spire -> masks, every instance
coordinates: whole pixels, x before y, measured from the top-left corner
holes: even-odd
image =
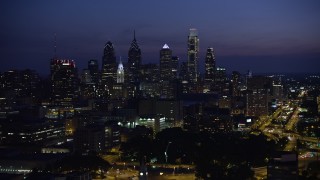
[[[135,29],[134,32],[134,41],[136,41],[135,33]]]
[[[119,70],[123,70],[123,66],[121,57],[120,55],[120,60],[118,66],[118,70],[121,69]]]
[[[55,32],[54,34],[54,59],[58,58],[57,57],[57,40],[56,36],[57,36]]]

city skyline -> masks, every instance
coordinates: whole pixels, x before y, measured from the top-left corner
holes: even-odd
[[[0,1],[0,53],[1,57],[0,76],[0,179],[140,179],[181,179],[185,180],[208,179],[320,179],[320,18],[320,0],[285,0],[279,1],[234,0],[168,1],[111,1],[99,0],[88,2],[83,0],[29,1]]]
[[[2,61],[1,72],[13,69],[23,69],[28,68],[36,70],[41,74],[48,75],[50,70],[49,63],[54,54],[54,34],[57,33],[57,54],[58,58],[75,60],[79,70],[85,68],[87,63],[91,59],[97,59],[100,70],[102,65],[103,48],[106,42],[111,41],[114,45],[117,62],[122,55],[122,62],[127,63],[130,44],[136,30],[136,38],[141,50],[142,64],[151,63],[160,64],[159,50],[166,42],[172,50],[174,55],[179,56],[180,62],[187,62],[187,47],[189,28],[197,28],[198,32],[199,44],[199,69],[203,74],[206,51],[207,47],[213,47],[216,58],[217,66],[225,67],[229,73],[234,70],[243,73],[249,69],[256,73],[299,73],[303,72],[314,73],[318,72],[320,53],[320,20],[316,18],[320,15],[320,3],[316,1],[303,2],[299,1],[285,1],[279,2],[273,1],[259,3],[252,1],[245,1],[241,3],[216,1],[205,1],[182,4],[177,2],[170,2],[167,7],[163,2],[150,3],[146,1],[120,3],[99,1],[97,4],[81,2],[76,7],[72,1],[66,3],[61,1],[49,2],[32,1],[33,2],[1,2],[1,21],[4,26],[0,31]],[[189,8],[193,8],[194,12],[188,12]]]

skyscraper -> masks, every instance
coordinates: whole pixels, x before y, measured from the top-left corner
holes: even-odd
[[[268,115],[268,102],[270,94],[270,90],[272,86],[272,79],[268,77],[260,76],[252,76],[252,77],[248,79],[247,84],[247,106],[246,116],[254,116],[256,117]]]
[[[135,36],[135,31],[134,33],[134,38],[129,49],[128,56],[128,74],[129,82],[136,82],[140,81],[140,75],[141,57],[141,51],[137,43]]]
[[[172,51],[166,43],[160,51],[160,80],[170,80],[170,79],[172,76]]]
[[[121,58],[118,66],[117,75],[117,83],[124,83],[124,68],[121,60]]]
[[[240,96],[240,91],[239,87],[240,79],[240,73],[237,71],[233,71],[232,74],[232,80],[231,84],[232,88],[232,95],[233,97]]]
[[[188,37],[188,61],[187,59],[188,66],[189,80],[192,82],[197,82],[198,76],[199,78],[198,69],[198,61],[199,43],[198,34],[197,29],[190,29],[190,33]]]
[[[214,74],[216,66],[214,53],[213,48],[208,48],[206,53],[205,66],[205,81],[208,82],[213,82],[214,80]]]
[[[179,57],[177,56],[172,56],[172,79],[177,79],[178,77],[178,73],[179,61]]]
[[[88,63],[88,69],[90,73],[92,82],[96,84],[99,82],[99,70],[98,61],[93,59],[91,60],[89,60]]]
[[[116,65],[117,65],[116,62],[115,51],[113,45],[110,41],[108,41],[105,46],[104,49],[104,54],[102,58],[102,84],[106,84],[115,82],[116,78],[116,70],[117,72]]]
[[[72,102],[76,96],[77,75],[77,71],[75,66],[75,62],[72,60],[68,60],[52,59],[51,62],[51,72],[52,94],[52,98],[53,102],[57,105],[67,106],[72,105]]]
[[[226,80],[226,69],[222,67],[217,67],[215,70],[215,76],[214,74],[215,80],[214,79],[215,83],[224,83]]]

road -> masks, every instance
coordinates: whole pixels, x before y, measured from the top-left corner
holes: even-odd
[[[296,138],[289,138],[289,140],[287,144],[285,146],[284,151],[295,151],[297,146],[297,142]]]
[[[252,168],[253,172],[254,170],[254,175],[255,179],[266,179],[267,177],[267,166],[263,166],[263,167]]]
[[[152,164],[147,166],[148,174],[148,179],[195,179],[195,176],[194,165],[189,165],[181,164],[183,165],[162,164]],[[114,162],[112,168],[104,175],[109,179],[138,179],[139,175],[139,170],[140,168],[138,163],[136,162]]]
[[[296,126],[299,120],[299,108],[295,107],[294,111],[291,117],[288,121],[286,125],[285,126],[285,130],[290,131],[296,131]]]

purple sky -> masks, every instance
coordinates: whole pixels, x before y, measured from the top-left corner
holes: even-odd
[[[126,62],[128,49],[133,38],[133,30],[135,29],[138,43],[142,51],[142,63],[159,62],[159,51],[166,42],[173,51],[173,55],[179,55],[181,61],[186,61],[187,45],[187,38],[190,28],[198,28],[200,43],[200,67],[203,68],[206,47],[214,47],[218,66],[226,67],[228,71],[237,70],[243,73],[250,68],[254,73],[269,72],[320,72],[320,0],[266,0],[262,1],[250,0],[217,1],[213,0],[185,1],[172,1],[167,0],[157,1],[144,0],[132,1],[128,0],[124,1],[100,0],[91,1],[75,0],[56,0],[52,1],[34,0],[12,0],[0,2],[0,44],[1,72],[12,69],[20,69],[29,68],[34,69],[43,74],[49,74],[49,60],[54,56],[53,41],[55,32],[57,36],[57,55],[61,58],[75,60],[79,69],[85,68],[88,59],[97,59],[101,65],[101,61],[104,44],[109,40],[114,44],[117,57],[122,56],[122,60]]]

